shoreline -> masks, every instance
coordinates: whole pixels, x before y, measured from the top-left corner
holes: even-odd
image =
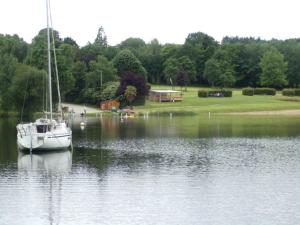
[[[237,112],[225,113],[223,114],[236,115],[248,115],[259,116],[274,115],[291,116],[300,116],[300,110],[298,109],[293,109],[289,110],[282,110],[264,111],[257,111],[241,112]]]

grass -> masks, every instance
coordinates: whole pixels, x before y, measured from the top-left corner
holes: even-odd
[[[278,91],[276,96],[243,96],[241,89],[233,89],[233,96],[228,98],[222,97],[217,97],[199,98],[197,94],[199,89],[198,87],[188,87],[187,92],[183,92],[183,102],[166,102],[162,103],[156,102],[152,102],[147,100],[145,106],[136,106],[134,110],[138,113],[170,112],[182,112],[205,113],[211,112],[214,113],[245,112],[262,111],[270,111],[285,110],[300,109],[300,97],[287,97],[283,96]],[[159,89],[170,89],[170,86],[152,85],[152,90]],[[180,87],[176,87],[175,90],[180,90]]]

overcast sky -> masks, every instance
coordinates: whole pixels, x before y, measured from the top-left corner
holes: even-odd
[[[81,46],[94,41],[99,27],[103,26],[107,36],[109,45],[115,45],[130,37],[138,37],[148,42],[156,38],[162,43],[175,43],[182,44],[189,33],[201,31],[220,41],[224,36],[257,37],[264,39],[274,38],[279,39],[300,38],[300,0],[294,0],[171,0],[51,0],[53,23],[54,29],[60,32],[60,38],[71,37]],[[29,43],[39,30],[46,27],[46,5],[45,0],[0,0],[0,34],[17,34]]]

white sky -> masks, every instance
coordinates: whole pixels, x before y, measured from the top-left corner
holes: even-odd
[[[115,45],[130,37],[138,37],[148,42],[156,38],[162,43],[175,43],[182,44],[189,33],[201,31],[220,41],[224,36],[257,37],[264,39],[276,38],[281,39],[296,38],[300,37],[300,0],[294,0],[172,0],[51,0],[53,23],[54,29],[60,32],[60,38],[71,37],[81,46],[94,41],[99,27],[103,26],[107,36],[109,45]],[[46,5],[45,0],[0,0],[0,34],[17,34],[29,43],[39,30],[46,27]]]

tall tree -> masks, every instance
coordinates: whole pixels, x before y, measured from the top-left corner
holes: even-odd
[[[98,32],[96,38],[94,42],[94,44],[98,45],[104,48],[108,47],[107,38],[106,34],[105,33],[104,28],[101,26],[98,30]]]
[[[43,88],[43,78],[47,75],[44,71],[36,69],[36,68],[22,64],[18,64],[16,71],[16,74],[13,79],[9,91],[10,94],[8,99],[6,99],[6,104],[9,104],[9,108],[21,112],[24,100],[25,100],[24,109],[24,114],[30,114],[34,112],[43,110],[43,92],[45,91]]]
[[[182,54],[186,55],[187,56],[195,62],[196,68],[197,75],[196,75],[198,82],[203,82],[203,75],[205,64],[206,61],[212,57],[215,51],[218,47],[218,43],[213,38],[208,35],[201,32],[198,32],[194,33],[190,33],[186,39],[184,45],[183,44]]]
[[[217,60],[212,58],[213,59],[209,59],[205,64],[204,74],[203,74],[205,79],[207,79],[210,85],[213,86],[217,84],[222,74],[219,64]]]
[[[141,63],[130,50],[125,49],[120,52],[114,57],[113,62],[114,65],[117,70],[118,75],[120,76],[125,73],[128,72],[132,72],[132,73],[141,75],[147,78],[147,73],[145,69],[142,65]]]
[[[280,88],[286,85],[287,83],[286,76],[286,72],[288,67],[288,63],[284,61],[284,57],[276,48],[272,48],[266,52],[263,56],[261,60],[260,64],[262,71],[262,73],[260,79],[261,85],[271,87]]]

